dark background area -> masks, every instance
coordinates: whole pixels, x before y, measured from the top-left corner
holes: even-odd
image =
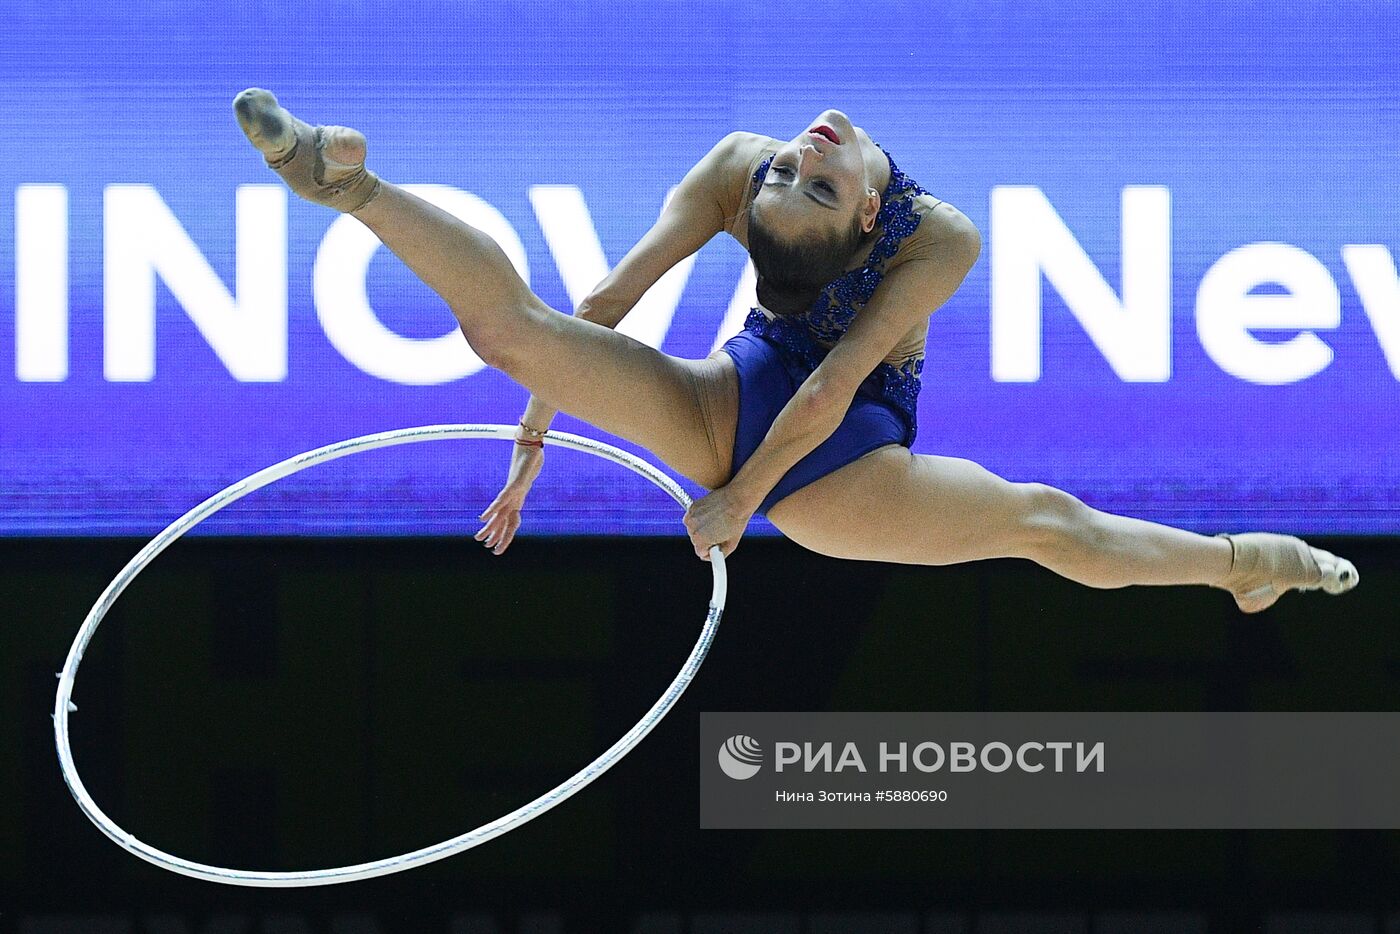
[[[632,753],[576,796],[504,837],[414,870],[357,883],[294,890],[221,886],[162,871],[115,846],[79,812],[60,775],[50,718],[59,671],[80,623],[105,586],[144,542],[132,539],[0,541],[0,699],[0,932],[152,932],[182,934],[415,931],[472,934],[819,932],[1181,931],[1400,932],[1400,831],[702,831],[698,829],[698,712],[710,710],[1392,710],[1400,684],[1400,542],[1390,539],[1308,539],[1355,561],[1363,582],[1349,595],[1288,594],[1266,614],[1244,617],[1223,590],[1179,587],[1085,588],[1022,559],[930,568],[828,559],[781,539],[747,537],[731,557],[728,606],[708,658],[675,708]],[[512,810],[573,774],[629,729],[673,679],[702,627],[712,577],[685,539],[520,538],[499,558],[471,540],[193,539],[179,541],[132,584],[95,635],[79,670],[71,729],[77,766],[96,803],[137,838],[187,859],[258,871],[327,868],[391,856],[449,839]]]

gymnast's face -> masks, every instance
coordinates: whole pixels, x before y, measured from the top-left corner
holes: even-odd
[[[855,222],[864,234],[872,231],[880,203],[878,194],[871,188],[864,149],[868,139],[840,110],[825,110],[797,136],[776,152],[754,202],[754,210],[765,226],[786,240],[829,237],[848,231]]]

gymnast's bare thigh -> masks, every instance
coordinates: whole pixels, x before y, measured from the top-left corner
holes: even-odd
[[[787,537],[810,550],[833,557],[926,565],[938,565],[1005,556],[1025,557],[1028,540],[1027,517],[1036,508],[1038,484],[1012,483],[967,458],[915,453],[902,445],[889,443],[796,490],[772,506],[767,517]]]
[[[737,371],[731,357],[717,348],[705,359],[680,359],[680,363],[691,375],[699,408],[706,427],[706,450],[693,452],[691,464],[672,463],[673,467],[706,489],[714,490],[728,483],[732,474],[732,459],[738,416],[739,385]]]
[[[860,486],[869,486],[871,481],[883,484],[906,472],[911,452],[902,445],[893,443],[871,450],[855,460],[796,490],[779,500],[768,510],[767,519],[790,539],[826,554],[836,545],[830,540],[834,532],[845,527],[845,515],[853,504],[849,495],[852,480],[861,480]]]

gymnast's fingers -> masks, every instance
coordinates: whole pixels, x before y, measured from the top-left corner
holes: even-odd
[[[508,527],[511,515],[508,511],[492,513],[486,524],[474,537],[489,548],[497,544]]]
[[[482,527],[474,536],[477,541],[487,540],[494,533],[499,523],[499,513],[489,512],[481,514],[485,519],[485,523]]]
[[[486,524],[476,537],[479,539],[499,513],[499,509],[501,504],[499,496],[479,514],[478,519],[483,520]]]
[[[501,540],[493,550],[493,553],[499,555],[503,553],[513,540],[520,524],[518,514],[507,522],[506,526],[503,531]]]

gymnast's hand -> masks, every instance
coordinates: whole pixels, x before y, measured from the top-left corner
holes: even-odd
[[[727,558],[736,548],[755,509],[734,493],[730,486],[723,486],[694,501],[685,514],[684,521],[697,554],[703,560],[708,561],[711,546],[719,545],[723,556]]]
[[[480,516],[487,523],[473,536],[497,555],[501,555],[513,539],[521,523],[520,512],[529,489],[541,470],[543,459],[543,448],[517,444],[512,446],[513,452],[507,481],[498,495]]]

